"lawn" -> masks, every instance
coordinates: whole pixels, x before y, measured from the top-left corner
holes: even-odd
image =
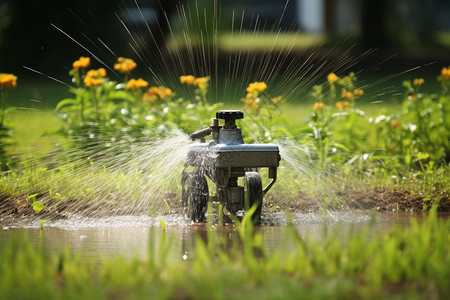
[[[140,298],[151,295],[157,298],[221,299],[226,298],[296,298],[299,294],[314,298],[373,298],[448,297],[449,256],[448,245],[450,223],[437,217],[437,211],[449,211],[449,194],[450,70],[444,66],[436,82],[428,84],[433,78],[411,78],[394,87],[395,93],[385,93],[374,98],[368,90],[371,81],[351,73],[329,73],[302,88],[303,96],[297,99],[277,85],[255,80],[245,83],[238,100],[219,104],[208,97],[214,79],[207,77],[182,76],[177,86],[152,86],[146,79],[129,77],[136,65],[132,59],[120,58],[114,67],[124,77],[112,80],[104,69],[89,69],[90,59],[79,58],[70,72],[72,87],[28,94],[19,85],[9,93],[8,105],[2,107],[2,167],[4,171],[0,180],[0,216],[28,218],[39,221],[45,235],[45,223],[54,218],[66,218],[74,214],[98,217],[126,214],[163,215],[169,213],[184,213],[180,203],[180,178],[187,148],[191,142],[187,134],[210,125],[216,111],[225,108],[242,109],[245,119],[239,122],[246,143],[275,143],[281,147],[281,162],[276,185],[266,197],[263,213],[285,212],[286,216],[304,209],[318,212],[355,209],[424,211],[430,217],[422,224],[412,223],[408,231],[393,228],[391,232],[378,238],[368,239],[364,234],[351,236],[344,240],[326,233],[321,241],[302,237],[292,228],[285,246],[268,254],[250,219],[256,207],[249,208],[241,220],[233,219],[238,237],[232,241],[222,241],[215,235],[213,227],[224,225],[209,218],[206,241],[198,238],[193,256],[186,261],[168,262],[166,253],[171,241],[165,238],[150,244],[147,260],[119,258],[92,260],[71,253],[51,254],[22,240],[12,240],[0,247],[0,296],[7,298]],[[28,84],[30,92],[41,83]],[[177,93],[178,86],[190,91]],[[12,113],[5,107],[18,106]],[[161,226],[152,230],[166,230],[162,221]],[[213,189],[209,196],[215,200]]]

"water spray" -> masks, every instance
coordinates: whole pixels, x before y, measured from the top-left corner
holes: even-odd
[[[195,222],[204,222],[209,198],[208,182],[206,177],[210,179],[216,188],[216,199],[223,207],[224,216],[241,216],[253,206],[257,207],[252,218],[255,224],[259,223],[261,218],[262,202],[264,196],[274,184],[277,178],[277,168],[281,159],[278,146],[274,144],[244,144],[241,128],[237,127],[236,120],[243,119],[244,115],[242,111],[236,110],[221,110],[216,112],[216,118],[212,119],[213,123],[210,127],[191,134],[191,140],[201,140],[189,146],[185,167],[182,176],[182,203],[188,218]],[[271,181],[263,190],[261,177],[257,170],[262,168],[268,168],[268,176]],[[211,135],[213,139],[209,142],[205,142],[205,137]],[[224,120],[224,124],[219,126],[219,120]],[[243,178],[241,187],[239,183],[239,177]]]

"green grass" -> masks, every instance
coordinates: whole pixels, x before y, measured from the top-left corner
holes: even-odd
[[[156,241],[151,230],[148,254],[146,259],[116,257],[101,259],[86,258],[80,253],[48,253],[44,247],[33,247],[29,241],[13,239],[0,247],[0,299],[141,299],[145,298],[160,299],[295,299],[299,297],[311,299],[327,298],[348,299],[362,298],[367,299],[419,299],[431,297],[442,300],[450,296],[448,281],[450,274],[450,253],[447,248],[450,241],[450,222],[438,218],[433,210],[426,221],[420,224],[412,220],[408,231],[395,227],[383,236],[368,238],[364,233],[351,234],[343,239],[333,232],[325,233],[320,240],[311,236],[302,239],[294,227],[288,229],[285,241],[272,252],[264,248],[261,234],[253,230],[248,216],[236,228],[237,237],[232,241],[222,240],[216,236],[215,229],[208,227],[208,239],[197,238],[195,248],[188,256],[187,260],[174,261],[169,259],[167,254],[171,248],[171,240],[163,234],[160,240]]]
[[[271,48],[275,51],[290,51],[288,50],[298,51],[320,47],[326,40],[325,36],[321,35],[313,34],[288,33],[284,32],[277,35],[273,33],[258,32],[257,34],[253,33],[244,33],[236,35],[229,34],[223,35],[219,37],[219,45],[220,49],[231,52],[250,51],[266,51]]]
[[[232,52],[262,51],[266,52],[270,49],[277,51],[301,51],[307,49],[311,49],[319,47],[326,42],[326,37],[323,35],[302,33],[282,32],[278,34],[271,32],[259,32],[255,33],[251,31],[250,32],[238,33],[222,33],[217,38],[217,46],[221,51]],[[168,48],[180,50],[186,47],[184,37],[179,38],[175,37],[169,41]],[[189,42],[194,46],[203,42],[199,36],[193,36]]]
[[[56,135],[56,132],[61,129],[62,124],[61,119],[56,116],[56,114],[49,110],[37,111],[18,110],[10,116],[10,121],[12,125],[14,135],[13,138],[13,143],[10,150],[12,153],[19,154],[29,154],[33,152],[36,154],[43,154],[52,149],[53,145],[62,139]]]

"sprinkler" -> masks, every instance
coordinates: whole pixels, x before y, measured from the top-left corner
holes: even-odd
[[[210,127],[191,134],[191,139],[201,141],[190,145],[185,163],[185,168],[182,174],[182,203],[188,218],[195,222],[204,222],[209,198],[210,200],[207,177],[216,186],[216,195],[213,201],[218,201],[223,208],[223,216],[233,215],[238,217],[253,206],[257,206],[252,217],[254,224],[260,223],[263,197],[273,185],[277,178],[277,168],[281,159],[278,146],[273,144],[244,144],[241,128],[237,127],[236,120],[243,119],[244,115],[241,110],[221,110],[216,112],[216,118],[212,119],[213,123]],[[268,176],[271,181],[263,190],[261,177],[258,170],[262,168],[268,168]],[[213,139],[209,142],[205,142],[205,137],[211,135]],[[219,126],[219,120],[224,120],[224,124]]]

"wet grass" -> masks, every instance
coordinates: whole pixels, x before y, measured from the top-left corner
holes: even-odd
[[[148,177],[150,173],[161,179],[156,172],[149,170],[128,169],[118,163],[118,168],[109,168],[102,164],[102,160],[92,161],[70,149],[71,145],[60,134],[55,134],[63,124],[51,110],[16,111],[11,117],[14,136],[10,150],[14,158],[7,174],[0,180],[1,194],[4,199],[2,206],[9,212],[14,211],[28,215],[34,214],[27,200],[28,196],[36,194],[38,200],[44,203],[45,209],[37,218],[52,217],[55,211],[68,211],[82,209],[82,211],[113,211],[125,213],[154,213],[161,209],[166,210],[165,200],[169,202],[171,211],[179,205],[179,172],[172,171],[166,183],[156,182]],[[427,173],[426,179],[420,172],[408,171],[400,173],[385,169],[381,164],[375,175],[354,165],[340,164],[338,169],[321,172],[319,167],[308,160],[293,156],[297,165],[280,168],[278,181],[269,195],[270,210],[297,209],[311,205],[318,210],[322,205],[340,207],[341,200],[345,205],[348,198],[358,194],[363,201],[367,195],[361,192],[370,191],[408,191],[402,199],[392,199],[397,203],[404,203],[401,208],[417,210],[420,205],[414,204],[408,205],[408,199],[423,199],[422,209],[427,211],[435,200],[444,199],[447,204],[449,193],[448,186],[450,175],[447,166],[437,167]],[[290,121],[290,130],[294,131],[296,127],[303,126],[311,113],[310,104],[287,103],[282,106],[283,116]],[[394,111],[401,108],[395,103],[368,103],[359,105],[368,117],[380,115],[384,111]],[[295,147],[299,146],[300,151],[294,154],[305,155],[302,149],[303,145],[296,143]],[[366,206],[371,209],[378,207],[374,200]],[[132,165],[127,158],[128,168]],[[369,139],[366,144],[373,144]],[[147,146],[142,142],[142,149]],[[70,155],[76,155],[71,160]]]
[[[448,283],[450,258],[448,247],[450,240],[450,222],[439,219],[434,209],[422,224],[411,219],[410,229],[404,230],[395,227],[389,232],[381,236],[369,238],[364,233],[352,234],[344,238],[338,237],[337,232],[329,232],[325,225],[321,239],[310,236],[302,238],[295,227],[289,227],[285,241],[273,252],[264,248],[261,234],[252,227],[248,217],[235,226],[239,237],[231,241],[221,240],[210,225],[206,236],[197,238],[195,248],[185,260],[174,261],[167,259],[172,240],[164,235],[156,242],[154,230],[164,231],[164,227],[151,229],[147,259],[117,257],[105,259],[85,258],[82,253],[72,253],[68,250],[63,253],[49,254],[43,246],[35,247],[27,240],[12,240],[0,247],[0,298],[5,299],[141,299],[150,297],[156,299],[292,299],[300,296],[310,299],[324,298],[343,299],[365,298],[402,299],[420,298],[445,299],[450,295]],[[41,234],[45,236],[45,228]]]

